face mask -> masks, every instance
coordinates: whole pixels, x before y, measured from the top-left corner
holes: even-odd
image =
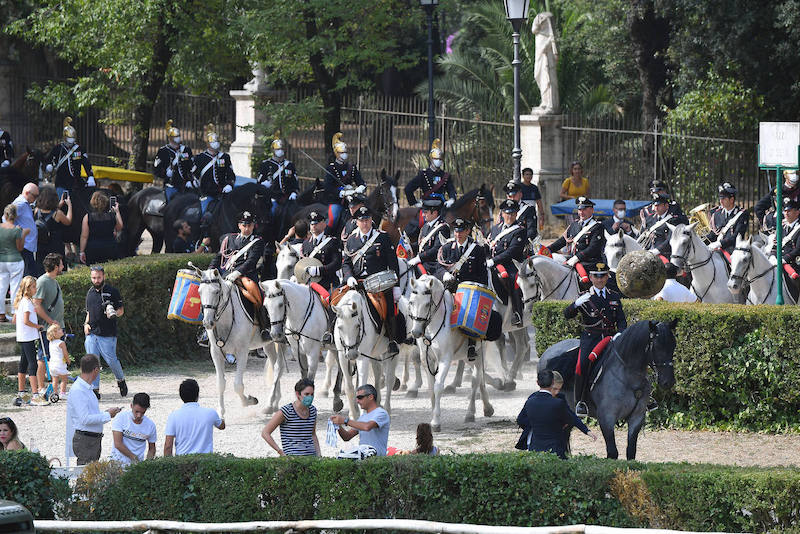
[[[345,152],[340,154],[339,157],[342,161],[346,161],[348,158],[348,154]]]
[[[181,137],[179,136],[173,138],[173,142],[176,144],[180,144],[181,140]]]
[[[440,159],[433,159],[432,161],[433,165],[437,168],[440,168],[442,165],[442,160]]]
[[[284,150],[280,149],[278,149],[274,151],[274,153],[275,157],[279,157],[277,158],[283,157],[284,153]]]
[[[617,210],[615,211],[617,218],[621,219],[625,217],[626,213],[626,210]]]
[[[800,178],[797,174],[789,174],[788,179],[789,183],[790,183],[793,185],[797,183]]]
[[[69,145],[73,145],[75,142],[75,138],[69,137],[70,138],[66,138],[66,143]]]
[[[313,401],[313,395],[310,395],[302,398],[302,403],[304,406],[309,407],[312,405]]]
[[[211,148],[214,150],[218,150],[220,146],[220,144],[218,141],[214,141],[209,144],[210,148]]]

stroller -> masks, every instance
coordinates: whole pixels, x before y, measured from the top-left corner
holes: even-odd
[[[44,350],[45,344],[44,346],[45,340],[42,332],[40,329],[39,335],[42,351],[45,356],[44,358],[46,373],[46,379],[48,383],[44,396],[44,398],[51,403],[55,403],[59,401],[60,397],[57,391],[53,388],[52,379],[49,368],[49,358]]]

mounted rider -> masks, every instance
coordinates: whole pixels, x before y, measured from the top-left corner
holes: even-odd
[[[522,184],[512,180],[505,184],[504,188],[507,198],[518,203],[520,207],[517,216],[517,224],[524,227],[526,232],[527,243],[532,243],[538,237],[538,219],[535,206],[528,202],[523,202],[523,193]]]
[[[169,119],[166,123],[166,135],[168,140],[167,144],[159,148],[154,163],[155,175],[163,180],[165,196],[168,203],[177,193],[194,187],[192,172],[193,162],[191,149],[181,143],[181,131],[173,125],[173,120]]]
[[[63,196],[64,191],[71,191],[76,187],[95,187],[96,185],[88,155],[76,142],[76,129],[71,125],[72,117],[65,117],[63,125],[64,142],[54,147],[45,160],[49,162],[44,170],[49,173],[56,172],[55,185],[59,198]],[[86,172],[88,178],[84,181],[81,176],[81,165]]]
[[[0,168],[8,167],[14,160],[15,156],[15,152],[13,142],[9,133],[0,126]]]
[[[356,165],[348,162],[348,149],[346,144],[341,140],[343,133],[338,131],[332,138],[332,147],[335,160],[329,163],[324,176],[324,198],[323,202],[329,204],[328,223],[329,228],[335,228],[348,197],[354,193],[363,195],[367,187]]]
[[[328,223],[324,213],[313,211],[308,214],[308,220],[311,234],[308,239],[303,242],[301,249],[302,257],[297,265],[303,263],[305,258],[317,260],[320,265],[309,265],[303,268],[308,278],[306,281],[318,283],[328,294],[341,285],[337,272],[342,266],[342,248],[341,241],[334,236],[326,235],[325,230]],[[324,344],[332,343],[332,322],[335,318],[335,314],[329,313],[329,327],[321,339]],[[304,283],[299,275],[297,276],[298,282]],[[297,273],[297,266],[294,271]]]
[[[195,156],[192,171],[194,177],[195,185],[199,185],[201,195],[200,199],[201,211],[201,235],[205,236],[211,223],[211,215],[224,194],[231,192],[235,183],[236,177],[232,168],[230,157],[227,153],[220,151],[220,141],[214,124],[207,124],[205,136],[207,147],[203,152]]]
[[[519,208],[518,203],[512,200],[505,200],[500,205],[503,221],[492,227],[488,244],[490,258],[486,263],[486,267],[492,272],[493,284],[496,290],[503,288],[508,296],[513,312],[512,326],[522,326],[522,315],[523,309],[521,291],[515,287],[518,270],[513,260],[523,261],[526,241],[525,234],[525,229],[516,222]]]
[[[589,282],[588,271],[595,267],[597,263],[601,262],[606,240],[603,225],[593,217],[595,203],[583,195],[575,199],[579,219],[571,223],[562,236],[555,241],[547,248],[551,251],[557,251],[566,246],[570,256],[564,263],[577,270],[581,283],[585,284]]]
[[[724,250],[729,256],[735,248],[737,236],[744,238],[749,225],[749,212],[736,204],[737,189],[731,183],[726,182],[718,186],[719,201],[720,205],[712,211],[710,221],[711,230],[707,237],[712,241],[709,245],[709,250]]]
[[[775,231],[775,214],[777,194],[777,188],[773,188],[771,191],[757,202],[754,207],[754,214],[764,230],[771,233]],[[783,173],[784,180],[782,186],[782,198],[790,198],[794,200],[800,199],[800,175],[794,170],[785,170]]]
[[[671,257],[670,234],[670,230],[668,225],[688,224],[690,220],[682,213],[670,214],[670,196],[665,192],[653,193],[653,213],[645,219],[645,224],[639,237],[639,241],[642,245],[644,249],[668,259]]]
[[[452,225],[454,236],[446,241],[439,249],[437,260],[444,270],[442,280],[446,288],[453,292],[461,282],[471,282],[488,286],[488,275],[486,267],[486,249],[469,236],[472,229],[472,222],[462,218],[456,218]],[[474,361],[476,354],[475,346],[477,340],[473,337],[468,337],[468,361]]]
[[[257,269],[257,265],[264,252],[264,241],[254,233],[256,218],[250,211],[244,211],[240,214],[238,223],[239,233],[226,234],[221,241],[219,252],[211,261],[209,268],[219,270],[226,280],[239,286],[243,295],[254,305],[256,318],[260,326],[260,332],[262,339],[269,340],[270,323],[265,309],[262,304],[263,297],[258,284],[259,280]]]
[[[648,186],[651,197],[653,197],[657,194],[663,193],[669,195],[667,189],[667,184],[663,180],[655,179],[649,182]],[[655,210],[655,205],[651,203],[640,210],[641,227],[643,228],[648,217],[654,214]],[[672,215],[685,216],[679,204],[675,200],[670,200],[668,204],[668,213]]]
[[[344,244],[350,234],[357,230],[357,220],[355,215],[360,208],[366,205],[366,196],[360,193],[356,193],[348,197],[348,211],[343,215],[348,218],[343,227],[341,236],[341,240]]]
[[[422,208],[423,216],[426,222],[420,230],[418,246],[418,255],[408,261],[409,267],[421,265],[424,274],[440,277],[440,266],[437,260],[439,250],[443,242],[450,237],[451,232],[449,226],[441,216],[444,203],[440,195],[434,193],[431,197],[422,201]]]
[[[786,198],[783,201],[783,214],[782,225],[783,229],[782,252],[782,260],[783,268],[795,285],[793,289],[793,295],[799,280],[798,273],[800,270],[800,199]],[[776,245],[773,239],[772,244],[772,248],[768,253],[770,261],[773,265],[777,265],[776,250]]]
[[[588,417],[588,408],[585,402],[585,398],[588,382],[590,364],[602,353],[602,348],[595,348],[601,341],[608,337],[614,338],[628,326],[621,301],[621,294],[605,287],[609,279],[608,267],[603,263],[597,263],[590,271],[591,287],[587,292],[583,293],[571,304],[566,307],[563,313],[566,319],[575,318],[580,312],[583,329],[580,339],[580,347],[575,372],[575,388],[576,414],[580,417]]]
[[[377,273],[391,269],[400,278],[398,259],[387,233],[373,228],[373,221],[371,211],[366,207],[362,206],[356,214],[358,229],[348,237],[343,250],[342,272],[348,286],[353,289],[358,286],[358,281]],[[388,349],[389,357],[396,356],[399,352],[397,342],[405,339],[405,333],[397,321],[397,315],[396,304],[401,295],[400,288],[396,285],[382,292],[386,301],[387,314],[385,323],[387,336],[390,340]]]
[[[283,217],[289,217],[296,209],[296,203],[299,187],[293,162],[285,158],[285,143],[280,137],[280,132],[275,132],[273,140],[270,146],[273,156],[261,162],[257,181],[269,190],[272,201],[271,213],[273,220],[278,220],[279,211],[283,213]],[[284,224],[280,224],[281,229]]]
[[[452,176],[442,168],[444,154],[439,138],[433,140],[429,154],[430,166],[420,170],[414,178],[408,182],[404,189],[409,206],[422,207],[422,201],[429,198],[434,194],[439,194],[444,201],[444,207],[449,208],[454,202],[457,196]],[[420,228],[420,221],[416,218],[412,218],[405,228],[405,233],[412,242],[416,241]],[[415,195],[416,190],[421,190],[421,199],[418,201]]]

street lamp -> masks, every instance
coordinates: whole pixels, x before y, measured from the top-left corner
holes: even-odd
[[[513,30],[512,36],[513,42],[513,59],[512,63],[514,87],[514,146],[512,150],[513,180],[520,181],[521,175],[520,171],[522,150],[521,151],[520,116],[519,104],[520,98],[520,67],[521,61],[519,56],[520,38],[520,29],[528,17],[529,4],[529,0],[504,0],[507,19],[511,22]]]
[[[428,37],[427,41],[428,51],[428,139],[428,148],[432,145],[435,135],[435,116],[434,103],[433,80],[433,12],[435,8],[439,3],[439,0],[420,0],[420,6],[425,9],[427,17],[427,23]]]

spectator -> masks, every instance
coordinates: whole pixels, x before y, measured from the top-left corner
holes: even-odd
[[[122,230],[123,224],[119,210],[119,206],[116,202],[110,206],[109,199],[103,191],[95,191],[89,201],[93,211],[85,215],[82,221],[82,226],[80,238],[80,261],[87,264],[98,263],[116,259],[119,257],[115,233]]]
[[[676,280],[678,272],[678,268],[671,262],[666,265],[666,279],[662,288],[657,294],[652,297],[652,300],[658,300],[670,302],[697,302],[698,298],[694,293]]]
[[[193,246],[190,241],[191,233],[191,227],[187,221],[183,219],[177,219],[174,224],[173,227],[177,235],[173,243],[173,253],[180,253],[209,252],[209,249],[205,239],[211,240],[209,238],[204,239],[198,247]]]
[[[16,207],[16,222],[23,230],[28,229],[29,231],[24,238],[24,246],[21,252],[25,267],[24,270],[24,277],[29,275],[36,276],[41,274],[36,266],[35,257],[37,249],[38,235],[31,206],[37,199],[39,192],[38,186],[32,183],[29,183],[24,186],[22,193],[12,202]]]
[[[213,427],[225,430],[225,422],[213,409],[201,407],[198,403],[199,393],[199,384],[193,379],[185,379],[179,387],[179,394],[185,405],[170,414],[167,421],[165,432],[164,456],[183,455],[197,453],[213,453]]]
[[[144,414],[150,408],[150,396],[145,393],[138,393],[133,396],[130,411],[123,412],[112,421],[113,446],[110,458],[125,466],[144,460],[146,451],[147,459],[155,458],[157,433],[155,423]]]
[[[420,423],[417,427],[416,439],[417,447],[411,452],[415,454],[439,455],[439,449],[433,443],[433,438],[431,426],[427,423]]]
[[[517,418],[518,425],[524,429],[516,448],[533,451],[549,451],[564,459],[566,458],[568,427],[575,426],[594,440],[598,439],[575,414],[569,407],[563,397],[557,397],[563,385],[563,379],[559,373],[546,369],[539,372],[537,378],[540,390],[530,395]]]
[[[562,201],[581,197],[590,197],[590,186],[588,178],[583,177],[583,169],[580,162],[575,161],[570,164],[570,176],[565,179],[562,184],[562,189],[559,195]],[[572,215],[567,215],[565,218],[568,225],[572,223],[575,219]]]
[[[57,323],[50,326],[47,331],[47,338],[49,342],[48,357],[49,368],[52,379],[53,392],[58,392],[60,399],[67,399],[67,394],[66,390],[68,379],[68,374],[67,365],[72,362],[64,340],[63,342],[64,333],[61,326]]]
[[[294,223],[294,224],[280,242],[280,244],[288,243],[290,245],[302,244],[308,236],[309,228],[308,222],[304,219],[300,219]]]
[[[622,228],[623,233],[634,238],[638,237],[638,232],[626,215],[627,211],[625,201],[621,199],[616,199],[613,204],[613,215],[604,219],[602,223],[606,231],[610,234],[616,233]]]
[[[3,221],[0,225],[0,322],[8,322],[5,305],[7,294],[15,295],[24,271],[25,265],[21,254],[26,237],[30,232],[30,228],[23,229],[16,225],[17,211],[16,205],[10,204],[5,207],[3,214]]]
[[[351,421],[349,417],[338,415],[331,416],[330,420],[335,424],[340,425],[338,432],[344,441],[349,441],[358,434],[360,445],[369,445],[375,448],[378,456],[386,456],[390,423],[389,413],[376,403],[377,392],[373,385],[366,384],[359,387],[356,392],[356,398],[362,413],[357,421]],[[346,430],[343,426],[348,426],[351,428]]]
[[[0,418],[0,450],[19,450],[27,448],[18,438],[18,430],[16,425],[12,419],[8,417]]]
[[[63,272],[64,267],[62,256],[56,253],[49,253],[42,262],[46,272],[37,279],[37,287],[36,292],[32,300],[40,323],[45,328],[57,324],[64,328],[64,304],[62,291],[55,278]],[[49,344],[41,343],[37,352],[38,365],[37,376],[40,385],[45,383],[46,371],[43,358],[49,357]]]
[[[51,186],[43,186],[36,204],[37,208],[34,213],[38,231],[38,238],[36,259],[37,265],[43,265],[44,259],[49,253],[55,253],[63,256],[65,252],[64,230],[72,224],[73,213],[71,200],[66,192],[59,198],[55,188]],[[67,209],[66,215],[62,209],[64,205]]]
[[[25,375],[27,374],[33,396],[30,404],[37,405],[46,405],[50,403],[40,395],[44,388],[44,384],[39,382],[37,377],[36,348],[36,341],[39,337],[39,328],[35,309],[31,299],[36,291],[36,279],[32,276],[26,276],[20,284],[13,303],[15,311],[16,337],[21,353],[18,374],[18,394],[21,399],[25,399]]]
[[[321,456],[319,443],[316,433],[316,423],[317,409],[313,406],[314,392],[314,382],[304,377],[295,384],[295,394],[296,398],[294,402],[281,407],[279,411],[274,414],[262,431],[262,438],[281,456]],[[280,427],[281,447],[275,442],[271,435],[278,426]]]
[[[523,168],[521,174],[522,202],[536,205],[539,232],[543,231],[545,215],[541,194],[537,185],[532,183],[533,171],[531,168]]]
[[[87,353],[98,354],[102,357],[111,369],[116,378],[121,397],[127,396],[128,389],[121,364],[116,354],[117,340],[117,320],[124,315],[123,300],[118,290],[105,282],[105,273],[102,265],[92,265],[91,270],[91,280],[93,287],[89,289],[86,298],[86,319],[84,324],[85,342],[85,349]],[[99,396],[99,373],[93,383],[94,392]]]
[[[92,390],[92,384],[98,377],[100,373],[100,366],[98,356],[91,354],[86,354],[80,361],[81,374],[72,386],[67,403],[67,443],[71,445],[71,452],[77,459],[77,465],[83,465],[100,459],[103,432],[103,425],[108,422],[120,412],[120,408],[116,407],[108,408],[105,412],[100,412],[98,399]]]

